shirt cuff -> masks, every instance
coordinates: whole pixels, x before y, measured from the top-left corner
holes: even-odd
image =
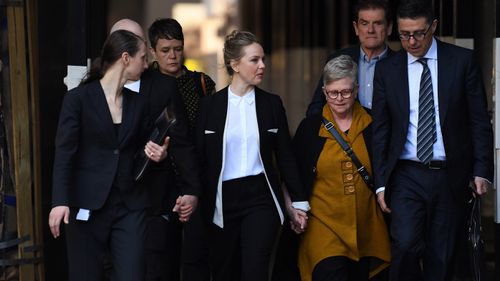
[[[308,201],[298,201],[296,202],[292,202],[292,206],[293,208],[301,210],[306,212],[310,210],[311,209],[309,204]]]
[[[475,179],[476,177],[482,179],[484,179],[488,184],[492,185],[492,182],[491,182],[487,179],[483,177],[479,176],[474,176]]]
[[[385,191],[385,187],[386,186],[377,188],[375,193],[377,194],[381,192],[384,192]]]

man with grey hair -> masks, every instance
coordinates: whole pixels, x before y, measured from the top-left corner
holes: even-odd
[[[392,18],[387,0],[359,0],[354,9],[354,19],[352,23],[356,34],[359,40],[359,44],[355,46],[344,48],[332,54],[328,57],[327,62],[340,55],[348,55],[358,64],[359,68],[358,74],[359,90],[358,100],[363,107],[370,109],[372,108],[373,80],[375,65],[381,60],[388,58],[394,53],[386,44],[387,38],[392,33]],[[322,108],[326,101],[322,91],[323,83],[322,78],[320,78],[312,99],[308,107],[306,115],[320,113]]]

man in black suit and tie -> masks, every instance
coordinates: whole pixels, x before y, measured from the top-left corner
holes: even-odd
[[[358,65],[358,75],[359,87],[358,98],[362,106],[369,109],[372,108],[373,78],[376,63],[381,60],[391,56],[394,52],[386,44],[387,39],[392,32],[392,17],[386,0],[360,0],[356,5],[354,9],[354,15],[353,26],[360,43],[358,45],[342,49],[330,55],[326,62],[341,55],[349,55]],[[306,115],[309,116],[316,113],[321,113],[322,109],[326,102],[322,89],[323,85],[323,77],[320,77],[317,87],[313,95],[311,102],[308,107]]]
[[[391,213],[392,258],[390,272],[390,280],[450,280],[450,264],[459,225],[463,218],[465,203],[471,194],[470,185],[478,196],[486,193],[493,178],[493,134],[488,114],[485,93],[480,74],[471,51],[439,41],[433,37],[437,24],[429,2],[420,0],[401,1],[397,14],[399,35],[403,49],[389,58],[377,64],[374,78],[373,131],[373,162],[378,201],[383,211]]]

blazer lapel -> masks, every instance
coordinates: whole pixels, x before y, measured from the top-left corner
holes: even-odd
[[[255,88],[255,104],[257,120],[257,124],[259,132],[260,147],[261,145],[261,148],[263,143],[262,140],[262,136],[264,136],[266,128],[265,123],[266,118],[269,118],[268,114],[273,114],[273,108],[267,107],[266,108],[267,105],[263,99],[263,96],[260,89],[256,87]]]
[[[394,97],[398,100],[400,110],[402,111],[401,114],[402,117],[408,120],[409,118],[409,96],[408,73],[408,60],[406,51],[403,50],[396,54],[402,57],[394,61],[394,67],[396,74],[394,77],[393,83],[397,83],[397,88],[395,89],[400,89],[399,93]],[[410,121],[406,121],[407,124]]]
[[[452,89],[454,72],[456,61],[451,53],[443,51],[444,45],[440,41],[436,40],[437,41],[438,65],[438,92],[439,110],[439,114],[441,126],[443,126],[448,108],[449,102],[450,97],[453,92]]]
[[[124,88],[123,91],[122,115],[122,121],[119,132],[118,136],[118,140],[121,144],[128,136],[133,126],[134,119],[136,107],[136,103],[131,101],[135,98],[130,95],[137,95],[140,93],[136,93]]]
[[[115,132],[114,134],[113,121],[107,103],[104,92],[101,86],[99,81],[96,81],[93,85],[90,91],[91,102],[98,118],[101,122],[99,124],[102,130],[103,135],[110,138],[110,142],[117,143],[117,138]]]
[[[227,115],[228,105],[228,90],[227,86],[224,90],[224,94],[216,96],[215,98],[220,99],[214,103],[213,102],[214,108],[215,107],[213,111],[216,115],[214,117],[217,123],[216,124],[216,131],[221,132],[221,136],[223,136],[225,132],[225,127]]]

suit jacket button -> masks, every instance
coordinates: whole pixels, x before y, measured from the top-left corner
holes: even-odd
[[[120,150],[116,149],[114,150],[113,151],[114,156],[115,155],[119,155],[119,151]]]

